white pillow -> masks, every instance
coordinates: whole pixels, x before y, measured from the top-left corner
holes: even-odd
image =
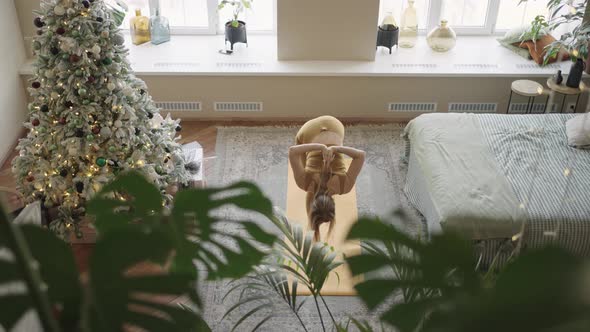
[[[566,122],[566,131],[568,139],[568,145],[573,147],[583,149],[590,149],[590,113],[585,113],[585,114],[577,116],[571,119]]]

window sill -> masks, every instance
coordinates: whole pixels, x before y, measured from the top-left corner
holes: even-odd
[[[175,35],[170,42],[160,45],[145,44],[137,46],[131,44],[129,36],[125,38],[130,52],[129,57],[133,70],[140,76],[346,76],[375,77],[523,77],[546,77],[553,74],[559,69],[567,73],[571,64],[567,61],[545,67],[537,66],[533,61],[527,60],[502,47],[496,40],[496,36],[459,36],[457,45],[452,51],[445,53],[434,52],[427,45],[424,37],[420,37],[417,46],[411,49],[394,49],[391,56],[385,48],[378,48],[375,62],[353,61],[277,61],[277,35],[249,35],[249,47],[243,44],[236,44],[234,54],[230,55],[221,54],[217,51],[224,48],[224,39],[223,35],[201,36],[185,36]],[[29,60],[20,70],[21,75],[31,75],[33,71],[33,60]]]

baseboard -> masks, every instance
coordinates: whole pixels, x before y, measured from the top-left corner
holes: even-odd
[[[262,118],[254,117],[227,117],[219,118],[215,117],[205,118],[194,118],[190,117],[184,118],[181,116],[175,116],[172,113],[172,117],[179,119],[183,122],[195,122],[218,123],[227,123],[231,122],[244,123],[268,124],[281,123],[302,123],[316,117],[315,116],[307,117],[268,117]],[[395,123],[405,123],[409,120],[386,118],[373,118],[351,117],[344,117],[338,116],[337,118],[344,123],[380,124]]]

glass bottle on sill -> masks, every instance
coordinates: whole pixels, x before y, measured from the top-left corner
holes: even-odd
[[[414,0],[408,0],[408,7],[404,11],[401,20],[399,39],[399,46],[405,48],[411,48],[415,46],[417,40],[418,30],[418,22],[416,10],[414,6]]]
[[[133,44],[138,45],[145,43],[150,41],[151,37],[150,36],[150,20],[146,17],[141,15],[141,9],[135,9],[136,16],[131,18],[130,23],[130,31],[132,39]]]
[[[152,44],[158,45],[167,42],[171,40],[170,33],[170,29],[169,20],[165,17],[161,16],[159,7],[155,9],[155,13],[150,19],[150,24],[151,40]]]

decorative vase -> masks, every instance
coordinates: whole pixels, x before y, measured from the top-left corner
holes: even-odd
[[[150,23],[148,18],[142,15],[140,9],[135,9],[136,16],[131,18],[130,23],[130,31],[132,39],[133,44],[138,45],[145,43],[150,41],[151,36],[150,35],[150,26],[149,28]]]
[[[158,45],[171,40],[170,32],[170,28],[169,21],[167,18],[160,15],[160,10],[159,5],[155,11],[154,15],[150,19],[150,26],[151,40],[152,44]]]
[[[554,82],[558,85],[560,85],[563,81],[562,71],[560,70],[559,69],[557,73],[554,77]]]
[[[230,42],[232,52],[233,51],[233,47],[235,43],[245,43],[247,46],[247,37],[246,22],[238,20],[238,27],[232,26],[232,21],[228,21],[225,25],[225,43]]]
[[[402,16],[401,21],[399,37],[399,46],[405,48],[411,48],[415,46],[417,40],[418,30],[418,20],[416,10],[414,6],[414,0],[408,0],[408,6],[405,10]]]
[[[585,69],[586,65],[583,59],[581,58],[577,58],[576,62],[572,65],[567,79],[566,86],[573,88],[579,88],[583,73]]]
[[[398,45],[399,35],[399,28],[393,16],[392,12],[388,12],[382,23],[378,28],[377,43],[377,47],[381,46],[389,49],[389,53],[392,54],[392,47]]]
[[[448,26],[448,21],[442,20],[440,26],[432,30],[427,36],[427,42],[431,49],[438,52],[446,52],[454,48],[456,44],[456,34],[454,30]]]

